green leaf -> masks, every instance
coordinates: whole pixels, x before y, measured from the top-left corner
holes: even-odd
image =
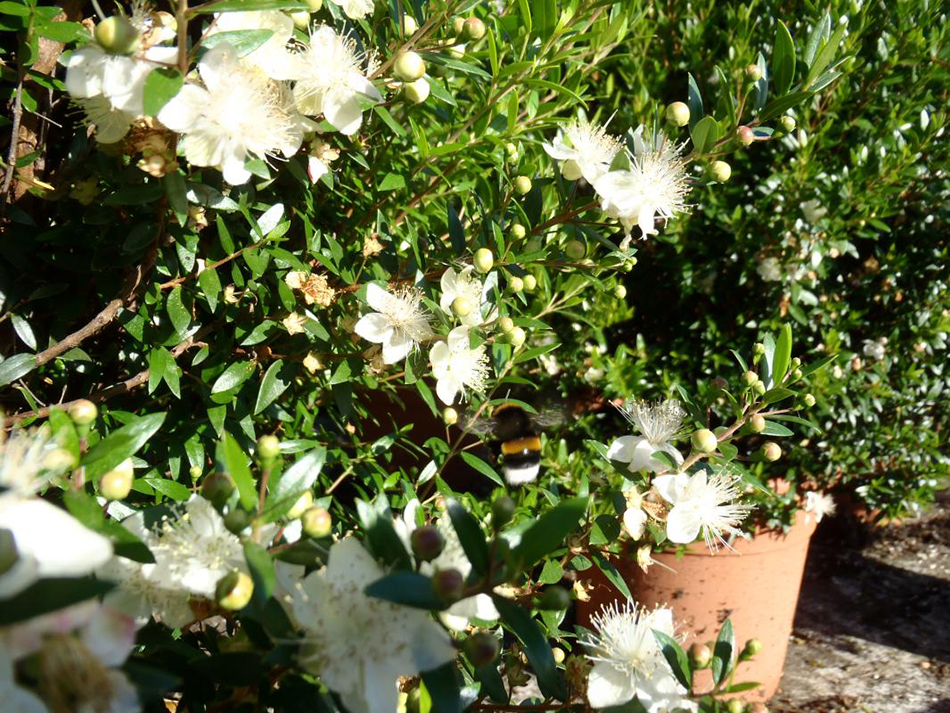
[[[487,574],[489,564],[489,548],[478,522],[457,500],[449,498],[446,502],[446,508],[464,551],[472,565],[474,571],[478,574]]]
[[[537,678],[539,687],[544,696],[563,700],[567,698],[563,679],[557,669],[552,650],[540,627],[527,611],[517,604],[506,598],[493,594],[492,599],[504,623],[517,637],[525,647],[525,652]]]
[[[698,154],[708,153],[719,139],[720,133],[719,125],[712,116],[706,116],[696,123],[691,130],[691,136],[693,143],[693,151]]]
[[[675,677],[687,690],[691,690],[692,684],[692,675],[687,656],[680,645],[670,636],[660,631],[654,629],[653,632],[669,665]]]
[[[462,451],[460,455],[463,461],[474,469],[481,473],[500,486],[504,488],[504,483],[501,477],[490,465],[480,458],[470,453]]]
[[[688,74],[688,94],[687,103],[690,113],[689,127],[691,132],[694,127],[703,117],[703,105],[702,96],[698,86],[692,74]]]
[[[386,512],[381,512],[374,506],[361,500],[357,500],[357,514],[370,546],[375,556],[381,559],[387,564],[406,570],[413,570],[412,562],[402,542],[394,528],[392,517]]]
[[[598,568],[617,590],[627,598],[632,600],[632,595],[626,582],[618,570],[605,556],[598,552],[591,551],[590,555]]]
[[[387,173],[378,185],[376,190],[383,191],[387,191],[404,188],[406,184],[402,174]]]
[[[765,106],[759,114],[758,117],[761,122],[765,122],[778,115],[800,104],[812,96],[815,92],[807,91],[793,93],[774,99]]]
[[[736,651],[736,642],[731,621],[727,618],[720,630],[714,646],[712,665],[712,672],[715,683],[720,684],[727,679],[733,668]]]
[[[221,43],[227,43],[236,51],[239,57],[244,57],[260,47],[273,36],[274,31],[269,29],[249,29],[218,32],[207,37],[202,41],[200,47],[207,50]]]
[[[0,626],[7,626],[68,607],[74,604],[100,596],[110,591],[115,585],[107,581],[90,578],[46,578],[36,582],[15,596],[5,599],[0,607]]]
[[[36,31],[40,36],[54,41],[63,43],[78,42],[89,38],[89,32],[81,23],[68,21],[56,21],[52,22],[39,22],[36,27]]]
[[[261,545],[247,540],[243,546],[245,557],[254,585],[253,599],[261,607],[272,594],[277,580],[273,561],[269,553]]]
[[[184,306],[182,289],[179,285],[169,295],[167,301],[167,311],[172,324],[179,335],[184,335],[191,322],[191,312]]]
[[[822,19],[818,21],[807,39],[802,58],[806,65],[811,67],[815,56],[821,44],[823,37],[830,33],[831,19],[830,13],[826,12]]]
[[[216,394],[234,389],[245,381],[253,374],[255,366],[253,362],[247,361],[241,361],[232,364],[217,378],[212,386],[211,394]]]
[[[421,672],[421,678],[426,690],[431,698],[433,713],[462,713],[463,709],[456,665],[455,661],[450,661],[437,668]]]
[[[166,104],[177,95],[183,85],[183,78],[178,69],[167,67],[161,67],[151,71],[146,78],[143,90],[143,107],[145,116],[156,116]]]
[[[24,376],[36,368],[36,356],[31,354],[15,354],[0,363],[0,386],[8,384]]]
[[[805,80],[803,84],[803,88],[808,88],[817,89],[817,87],[813,87],[822,72],[828,65],[834,57],[847,29],[847,24],[839,23],[834,33],[815,58],[814,62],[810,67]]]
[[[803,378],[822,369],[833,362],[838,358],[839,354],[832,354],[824,357],[818,361],[801,368],[802,372]]]
[[[526,568],[538,561],[549,552],[562,546],[567,535],[574,530],[586,511],[587,498],[573,498],[562,502],[546,513],[533,525],[523,533],[520,543],[512,550],[512,556]]]
[[[778,387],[768,390],[763,396],[763,400],[765,404],[770,404],[775,403],[795,395],[795,392],[785,388]]]
[[[166,417],[167,413],[158,413],[134,418],[124,426],[112,432],[90,449],[83,459],[82,464],[86,469],[86,478],[95,481],[102,475],[118,466],[121,462],[135,454],[161,427]]]
[[[223,0],[219,2],[207,2],[197,6],[189,12],[202,13],[210,13],[240,11],[277,10],[294,10],[307,9],[308,5],[300,0]]]
[[[221,292],[222,286],[218,275],[214,267],[207,267],[198,274],[198,283],[208,303],[210,310],[214,312],[218,303],[218,296]]]
[[[787,27],[782,21],[778,20],[772,58],[772,75],[776,90],[776,94],[780,96],[785,94],[789,89],[794,79],[796,61],[794,44],[790,33]]]
[[[268,496],[266,503],[266,512],[269,521],[280,517],[295,504],[304,492],[311,490],[319,475],[325,462],[327,451],[323,446],[317,446],[297,461],[280,475]]]
[[[415,572],[401,571],[387,575],[373,582],[364,589],[365,594],[399,604],[411,607],[435,611],[443,611],[446,607],[444,602],[435,592],[430,578]]]
[[[265,374],[260,386],[254,408],[254,415],[258,414],[265,409],[279,397],[290,385],[290,376],[287,374],[282,378],[280,373],[284,365],[283,360],[277,360],[270,365]]]
[[[791,325],[787,324],[783,327],[776,342],[776,346],[772,364],[772,375],[773,383],[780,384],[786,375],[791,358],[792,344],[792,332]]]
[[[17,313],[11,313],[11,321],[17,335],[26,346],[33,350],[37,349],[37,343],[35,335],[27,320]]]
[[[766,420],[766,424],[764,430],[760,433],[764,436],[787,437],[794,436],[794,432],[783,426],[772,421]]]
[[[255,511],[258,501],[258,496],[256,492],[254,480],[249,465],[249,460],[234,437],[225,430],[216,450],[216,459],[220,468],[232,478],[238,491],[241,504],[244,509],[250,512]]]

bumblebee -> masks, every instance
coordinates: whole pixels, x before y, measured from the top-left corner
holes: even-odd
[[[489,438],[493,444],[496,456],[500,455],[502,459],[502,469],[508,485],[516,486],[535,481],[539,475],[542,447],[539,431],[564,421],[562,410],[547,408],[536,414],[531,414],[519,403],[508,401],[496,406],[490,417],[477,420],[469,430]]]

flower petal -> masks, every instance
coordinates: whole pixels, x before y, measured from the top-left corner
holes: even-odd
[[[323,106],[325,119],[341,133],[348,136],[354,134],[360,127],[362,120],[362,110],[361,105],[355,93],[346,95],[339,91],[331,91],[324,97]]]
[[[390,337],[383,344],[383,360],[385,364],[394,364],[400,362],[407,356],[414,346],[414,342],[404,330],[394,330]]]
[[[619,671],[609,664],[602,662],[597,662],[591,670],[589,675],[587,693],[590,706],[597,709],[621,705],[631,700],[636,693],[630,676]]]
[[[389,339],[393,332],[393,328],[389,320],[382,314],[375,312],[363,316],[354,327],[354,332],[362,338],[375,343],[384,343]]]
[[[191,130],[202,113],[202,107],[207,105],[210,100],[210,95],[208,91],[194,84],[186,84],[180,90],[177,95],[164,105],[156,117],[162,124],[173,131],[181,133]]]
[[[622,436],[613,441],[608,449],[607,456],[608,459],[626,463],[632,459],[641,442],[645,441],[645,438],[641,436]]]
[[[696,540],[701,529],[702,519],[698,507],[692,501],[675,506],[668,515],[666,524],[667,536],[671,541],[680,544],[688,544]]]
[[[386,312],[391,298],[390,293],[372,282],[367,285],[366,298],[368,305],[373,309],[379,312]]]
[[[683,497],[690,480],[690,476],[685,473],[675,473],[677,474],[660,475],[653,479],[652,484],[659,494],[668,502],[674,505]]]

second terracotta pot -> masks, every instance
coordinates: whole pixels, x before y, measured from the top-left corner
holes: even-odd
[[[691,544],[682,559],[670,554],[656,555],[654,559],[676,570],[672,572],[655,565],[645,575],[630,557],[614,561],[637,603],[650,609],[661,604],[672,608],[678,634],[685,635],[684,647],[714,640],[722,623],[728,618],[732,621],[738,647],[742,647],[747,639],[758,638],[763,644],[762,652],[751,661],[739,664],[735,682],[756,681],[760,687],[741,695],[747,701],[766,701],[779,687],[810,540],[816,526],[814,519],[799,511],[794,526],[786,533],[762,530],[751,540],[737,540],[734,551],[722,548],[713,556],[702,543]],[[590,575],[591,597],[589,603],[578,602],[578,622],[589,627],[589,618],[605,604],[622,597],[594,566],[584,573]],[[712,688],[711,677],[707,669],[697,676],[694,690],[701,692]]]

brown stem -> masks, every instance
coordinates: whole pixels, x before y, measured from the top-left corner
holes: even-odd
[[[9,198],[9,193],[16,169],[17,153],[17,148],[19,144],[19,135],[22,110],[23,75],[21,70],[16,92],[13,110],[12,131],[10,145],[7,156],[6,167],[2,188],[3,201],[0,205],[0,215],[4,215]]]

